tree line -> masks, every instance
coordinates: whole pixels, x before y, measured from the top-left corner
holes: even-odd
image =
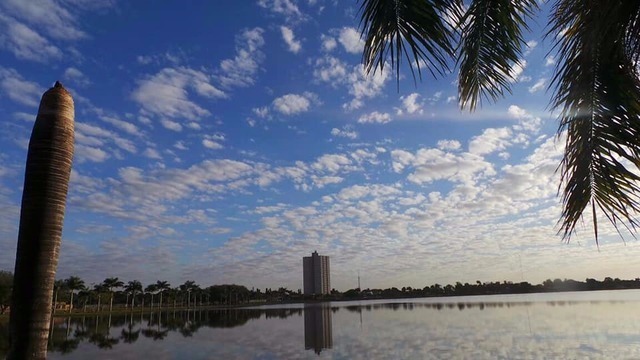
[[[65,279],[56,280],[54,284],[53,304],[55,312],[98,312],[128,309],[128,310],[180,308],[190,308],[208,306],[233,306],[254,303],[298,302],[324,300],[373,299],[507,294],[573,291],[640,289],[640,278],[629,280],[607,277],[601,281],[591,278],[580,281],[569,279],[548,279],[540,284],[532,284],[528,282],[486,282],[464,283],[458,282],[446,285],[435,284],[421,288],[401,287],[362,289],[355,288],[342,292],[332,289],[330,294],[318,296],[304,296],[299,289],[295,291],[284,287],[259,289],[233,284],[213,285],[204,287],[191,280],[173,287],[168,281],[159,280],[144,286],[138,279],[125,282],[116,277],[109,277],[100,283],[87,286],[84,280],[77,276],[71,276]],[[0,271],[0,314],[5,313],[11,301],[12,272]]]

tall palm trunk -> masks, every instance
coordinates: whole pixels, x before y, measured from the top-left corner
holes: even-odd
[[[73,308],[73,302],[74,292],[72,289],[70,297],[70,301],[69,312],[72,312]]]
[[[66,202],[74,148],[74,104],[70,93],[57,81],[55,86],[43,94],[30,140],[26,164],[14,277],[10,324],[10,347],[8,359],[45,359],[47,351],[47,341],[50,325],[54,283],[58,260]]]
[[[110,298],[110,303],[109,312],[111,315],[113,304],[113,300],[114,294],[112,290]]]

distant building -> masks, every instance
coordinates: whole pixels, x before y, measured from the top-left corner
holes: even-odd
[[[329,294],[331,289],[330,282],[330,265],[329,256],[322,256],[318,255],[317,251],[314,251],[310,257],[303,257],[303,269],[304,291],[304,295],[312,295]]]

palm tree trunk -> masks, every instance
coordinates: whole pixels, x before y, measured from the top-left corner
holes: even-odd
[[[10,347],[8,359],[46,359],[48,334],[50,325],[54,283],[58,260],[65,209],[74,148],[74,108],[72,96],[60,83],[56,82],[55,86],[43,94],[31,136],[26,164],[15,267],[10,322]]]
[[[74,292],[72,289],[70,297],[70,302],[69,313],[71,313],[73,309],[73,302]]]
[[[114,293],[112,292],[111,291],[110,304],[109,311],[110,315],[112,311],[113,301]]]

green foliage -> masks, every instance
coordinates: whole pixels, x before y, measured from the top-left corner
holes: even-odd
[[[565,154],[561,166],[562,181],[564,185],[562,196],[564,206],[562,216],[562,229],[565,239],[569,238],[582,214],[590,205],[596,242],[598,237],[597,210],[601,211],[616,228],[621,223],[633,232],[638,224],[634,217],[640,209],[640,188],[638,184],[640,178],[635,171],[640,165],[640,81],[636,62],[638,58],[638,39],[629,35],[639,31],[637,18],[640,13],[640,1],[598,2],[600,1],[584,1],[557,2],[553,10],[550,35],[556,38],[556,47],[560,59],[553,82],[555,89],[552,106],[560,111],[560,131],[567,131]]]
[[[559,134],[567,133],[565,151],[560,167],[563,210],[560,218],[562,239],[569,240],[588,206],[592,212],[595,237],[598,243],[597,212],[603,213],[617,230],[620,224],[635,234],[638,223],[635,217],[640,210],[640,120],[640,76],[637,65],[640,61],[640,0],[603,1],[589,0],[556,0],[553,6],[547,35],[553,39],[558,61],[552,81],[551,107],[559,112]],[[389,57],[399,79],[399,67],[403,57],[407,59],[412,73],[425,65],[432,73],[449,71],[448,59],[457,58],[459,65],[458,91],[461,106],[473,110],[482,99],[493,101],[503,97],[510,89],[512,67],[519,61],[524,44],[522,33],[538,8],[537,0],[472,0],[464,11],[461,0],[362,0],[360,11],[362,32],[366,41],[363,57],[364,68],[368,71],[383,69]],[[459,32],[452,32],[451,28],[459,28]]]

